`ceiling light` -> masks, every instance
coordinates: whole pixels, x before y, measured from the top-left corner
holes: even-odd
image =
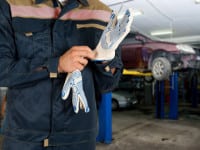
[[[143,14],[143,12],[139,10],[135,10],[134,12],[133,10],[133,16],[139,16]]]
[[[195,4],[200,4],[200,0],[195,0]]]
[[[159,31],[154,31],[150,33],[152,36],[165,35],[169,34],[173,34],[173,31],[171,30],[161,30]]]

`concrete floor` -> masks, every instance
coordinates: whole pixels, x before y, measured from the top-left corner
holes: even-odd
[[[96,150],[200,150],[200,108],[194,109],[188,108],[179,108],[179,120],[159,119],[155,118],[154,106],[150,106],[146,107],[142,106],[144,107],[139,107],[126,110],[113,111],[113,123],[112,127],[113,131],[113,141],[109,144],[101,143],[97,143],[97,147]],[[1,137],[0,140],[1,143]]]
[[[97,150],[200,150],[200,108],[195,109],[187,108],[179,108],[179,116],[178,120],[160,119],[155,119],[154,107],[144,107],[141,109],[136,109],[116,111],[113,112],[113,140],[111,144],[97,143]]]

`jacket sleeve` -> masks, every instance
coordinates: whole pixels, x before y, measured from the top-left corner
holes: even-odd
[[[41,80],[49,77],[49,72],[57,72],[57,68],[58,58],[50,58],[52,59],[44,58],[36,58],[30,59],[22,58],[18,58],[18,55],[17,50],[15,45],[14,36],[11,23],[11,18],[9,12],[9,8],[8,4],[5,3],[5,1],[1,1],[0,6],[0,59],[0,86],[8,87],[19,86],[33,83],[33,82]],[[36,69],[39,68],[41,69]]]
[[[102,93],[111,91],[117,86],[119,81],[122,74],[123,62],[122,64],[121,56],[121,52],[119,47],[116,51],[116,54],[114,59],[106,63],[102,63],[100,62],[94,63],[95,65],[96,71],[94,76],[98,91],[100,91]],[[116,70],[114,74],[112,74],[111,69],[113,68],[117,69]]]

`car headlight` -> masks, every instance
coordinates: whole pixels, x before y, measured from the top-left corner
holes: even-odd
[[[189,45],[183,44],[179,44],[175,46],[177,47],[176,48],[182,52],[187,53],[195,54],[195,50]]]

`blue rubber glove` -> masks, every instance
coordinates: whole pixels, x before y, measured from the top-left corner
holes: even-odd
[[[71,88],[72,90],[72,103],[74,110],[75,113],[78,113],[79,111],[79,109],[84,109],[84,110],[86,113],[90,111],[86,97],[83,89],[82,78],[81,72],[78,70],[76,70],[71,73],[68,74],[65,81],[62,91],[62,99],[65,100],[68,98],[70,91]]]

